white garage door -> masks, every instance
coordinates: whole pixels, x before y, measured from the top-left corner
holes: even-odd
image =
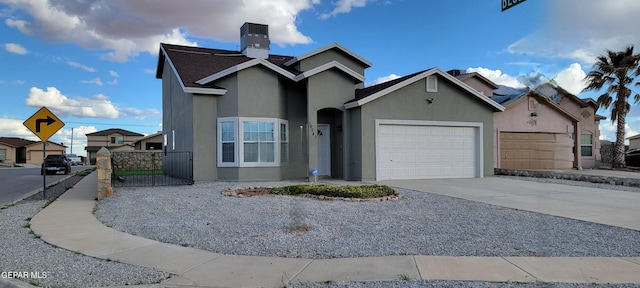
[[[381,124],[379,124],[377,128],[377,180],[404,179],[464,178],[480,177],[480,127],[459,126],[460,124],[452,126],[434,125]]]

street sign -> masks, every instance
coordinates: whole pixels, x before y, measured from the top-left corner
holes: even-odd
[[[50,111],[45,107],[43,107],[35,113],[23,123],[26,127],[43,141],[47,141],[50,137],[63,127],[65,124]]]
[[[502,12],[519,4],[523,2],[525,2],[525,0],[501,0],[502,8]]]

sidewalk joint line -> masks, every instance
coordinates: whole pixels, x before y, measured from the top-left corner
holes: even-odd
[[[303,268],[289,280],[289,284],[290,283],[294,280],[308,267],[315,261],[317,260],[315,259],[307,259],[310,260],[307,264],[302,267]]]
[[[413,259],[414,265],[417,271],[420,278],[420,279],[424,281],[425,280],[422,276],[421,272],[417,264],[417,262],[415,256],[417,255],[411,255],[412,259]]]
[[[500,257],[500,258],[509,263],[520,270],[534,278],[537,281],[535,282],[540,281],[540,279],[531,273],[520,267],[514,263],[510,261],[504,257]]]

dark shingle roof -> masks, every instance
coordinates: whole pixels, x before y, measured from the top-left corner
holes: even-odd
[[[196,47],[167,44],[162,43],[161,48],[156,78],[162,78],[162,73],[165,57],[168,57],[175,68],[178,75],[182,80],[185,87],[202,88],[221,88],[211,84],[201,85],[194,82],[209,76],[254,59],[248,57],[237,51],[215,49]],[[283,64],[294,58],[292,56],[270,55],[266,60],[279,67],[295,75],[302,73]]]
[[[385,82],[372,86],[361,89],[357,89],[355,93],[355,98],[346,103],[357,101],[366,97],[372,95],[385,89],[393,86],[406,80],[425,72],[432,69],[427,69],[422,71],[421,71],[399,78]]]
[[[104,130],[86,134],[86,136],[106,136],[117,133],[122,135],[129,136],[143,136],[145,135],[139,133],[133,132],[127,130],[116,128],[112,128],[110,129]]]
[[[23,147],[38,142],[30,140],[14,137],[0,137],[0,143],[16,148],[19,147]]]

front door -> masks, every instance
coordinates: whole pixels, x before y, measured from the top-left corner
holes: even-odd
[[[318,175],[325,176],[331,176],[331,153],[330,128],[330,124],[318,124],[317,139],[317,144],[318,152],[317,150],[318,160]]]

